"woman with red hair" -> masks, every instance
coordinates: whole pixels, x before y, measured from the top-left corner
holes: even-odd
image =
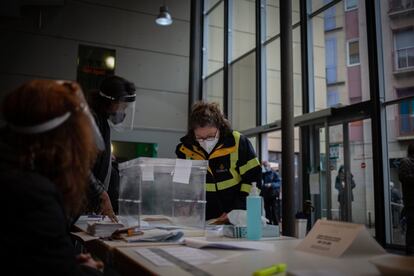
[[[96,157],[97,147],[100,143],[99,132],[94,131],[93,121],[79,86],[75,83],[46,80],[33,80],[24,84],[6,96],[2,105],[2,114],[6,124],[0,134],[0,180],[2,192],[0,198],[3,222],[8,226],[0,228],[1,257],[3,270],[8,267],[18,274],[53,275],[100,275],[103,264],[93,259],[87,254],[76,255],[69,233],[70,217],[76,216],[83,206],[91,168]]]

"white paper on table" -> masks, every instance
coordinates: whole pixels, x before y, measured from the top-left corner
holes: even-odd
[[[348,255],[373,254],[384,254],[385,250],[373,239],[366,229],[364,225],[344,222],[322,220],[318,220],[306,237],[296,248],[298,250],[331,257],[339,257],[345,253]]]
[[[311,194],[320,194],[320,188],[319,173],[313,173],[309,175],[310,195]]]
[[[151,165],[146,165],[141,167],[142,171],[142,180],[145,181],[154,181],[154,167]]]
[[[173,182],[187,184],[189,184],[190,176],[191,172],[192,162],[191,160],[180,159],[176,159],[176,164],[174,169]]]
[[[146,248],[138,248],[140,249],[135,249],[134,251],[146,259],[151,262],[155,265],[160,266],[174,266],[174,264],[155,253]]]
[[[198,249],[181,246],[177,247],[168,247],[159,248],[164,251],[187,263],[194,265],[199,265],[207,263],[213,263],[220,259],[219,257],[209,252]],[[139,254],[154,264],[158,266],[173,266],[174,264],[148,249],[146,248],[139,248],[134,251]]]
[[[274,245],[262,242],[250,241],[219,241],[215,242],[195,239],[186,238],[185,238],[182,243],[190,247],[199,248],[206,248],[225,249],[244,250],[248,249],[255,250],[274,251]]]

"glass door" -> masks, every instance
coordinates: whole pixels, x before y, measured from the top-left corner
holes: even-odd
[[[373,174],[372,162],[371,119],[366,119],[357,121],[345,122],[338,124],[328,126],[328,123],[311,126],[313,127],[312,134],[310,139],[314,141],[311,153],[312,164],[309,175],[309,186],[312,204],[314,208],[312,215],[312,225],[318,218],[352,222],[366,225],[374,235],[375,216],[374,211]]]

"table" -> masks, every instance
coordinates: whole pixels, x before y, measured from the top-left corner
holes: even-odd
[[[287,263],[288,274],[301,270],[316,271],[324,270],[329,275],[381,275],[375,266],[368,261],[369,259],[380,255],[371,255],[343,256],[339,258],[333,258],[321,256],[295,250],[294,248],[299,244],[301,240],[293,239],[279,239],[265,242],[274,244],[275,252],[265,251],[242,250],[244,251],[232,250],[204,249],[222,258],[228,259],[227,262],[212,264],[203,264],[198,267],[212,275],[250,275],[257,270],[278,263]],[[115,269],[122,275],[138,275],[138,273],[145,273],[145,275],[191,275],[177,266],[161,267],[157,267],[133,250],[141,247],[117,247],[113,252],[113,264]],[[148,248],[153,245],[147,245]]]

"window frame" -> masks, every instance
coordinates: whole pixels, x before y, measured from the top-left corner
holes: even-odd
[[[349,0],[344,0],[344,8],[345,12],[353,11],[354,10],[358,9],[358,1],[356,0],[355,2],[355,6],[349,7],[348,8],[348,4]]]
[[[414,43],[411,47],[407,48],[402,48],[398,49],[397,46],[397,35],[404,32],[410,32],[414,34],[414,27],[407,27],[409,28],[404,28],[396,29],[392,31],[393,37],[393,44],[394,42],[393,48],[394,46],[393,55],[394,63],[393,65],[395,69],[395,70],[399,71],[400,70],[405,70],[414,69],[414,65],[410,66],[409,67],[408,60],[407,61],[407,66],[403,67],[401,67],[400,68],[398,60],[399,61],[397,52],[400,50],[409,49],[414,49]]]
[[[346,51],[347,67],[359,66],[361,63],[360,57],[359,38],[354,38],[346,41]],[[352,42],[358,42],[358,63],[350,63],[350,56],[349,47]]]

